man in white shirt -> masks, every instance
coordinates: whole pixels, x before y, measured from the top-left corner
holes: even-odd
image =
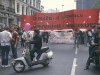
[[[9,67],[8,62],[8,57],[10,49],[10,41],[12,38],[10,31],[9,33],[9,28],[7,27],[5,27],[5,30],[0,33],[0,39],[1,43],[0,41],[1,45],[1,51],[2,49],[1,55],[2,63],[2,67]]]
[[[27,31],[25,31],[22,35],[22,39],[26,41],[32,41],[33,39],[33,33],[35,32],[31,31],[25,32]],[[29,45],[29,49],[31,52],[32,47],[30,43]]]

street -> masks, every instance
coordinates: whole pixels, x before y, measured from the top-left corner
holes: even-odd
[[[24,72],[22,73],[17,73],[14,71],[12,66],[7,68],[1,68],[1,66],[0,67],[0,75],[100,75],[100,70],[96,69],[95,65],[91,63],[90,69],[88,70],[84,70],[85,66],[88,56],[88,47],[84,45],[80,45],[78,50],[77,48],[75,48],[77,49],[73,48],[73,45],[65,44],[56,44],[52,43],[54,44],[48,44],[48,45],[53,52],[54,53],[52,63],[49,64],[49,66],[44,68],[42,65],[37,65],[32,67],[32,69],[29,69],[27,66]],[[21,48],[18,48],[18,53],[20,57],[22,52]],[[13,59],[9,59],[9,64],[12,60],[13,62]],[[44,42],[43,46],[47,46]],[[0,64],[1,65],[1,62]]]

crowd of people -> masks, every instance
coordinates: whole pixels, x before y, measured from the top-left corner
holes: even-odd
[[[10,65],[8,63],[9,56],[15,59],[18,58],[17,49],[19,40],[21,40],[21,46],[22,48],[25,47],[25,43],[26,41],[30,41],[29,46],[30,55],[32,62],[34,57],[34,52],[37,52],[38,56],[39,55],[37,60],[38,60],[41,54],[40,54],[39,50],[40,50],[42,46],[42,42],[46,42],[44,43],[48,44],[48,40],[50,35],[49,34],[48,32],[43,32],[40,34],[39,34],[40,32],[38,28],[31,28],[29,31],[21,30],[20,29],[17,25],[13,24],[9,27],[6,27],[2,29],[0,29],[0,50],[2,63],[2,67],[9,67]],[[96,62],[97,66],[99,66],[100,65],[99,63],[99,56],[98,54],[99,50],[97,45],[94,44],[100,43],[100,26],[96,25],[95,24],[92,28],[92,29],[86,31],[82,31],[77,29],[74,31],[73,30],[74,43],[74,47],[77,47],[78,49],[80,43],[81,44],[85,44],[87,46],[88,44],[89,48],[89,56],[87,61],[85,70],[89,69],[90,63],[92,61],[90,61],[93,56],[96,56],[98,59]],[[12,51],[12,55],[9,54],[9,51]],[[32,44],[34,44],[34,47],[32,47]]]
[[[89,42],[90,42],[90,40],[93,33],[92,33],[92,31],[94,32],[93,29],[94,29],[94,27],[92,27],[92,29],[89,29],[89,30],[84,30],[84,31],[81,31],[81,30],[76,29],[73,31],[73,37],[74,37],[74,47],[76,47],[77,46],[79,48],[79,46],[80,44],[84,44],[84,45],[89,46]],[[93,30],[91,31],[91,30]],[[92,34],[91,34],[92,33]]]
[[[0,47],[1,55],[2,63],[2,67],[9,67],[10,65],[8,63],[9,54],[10,48],[12,51],[12,55],[15,60],[18,56],[17,51],[18,43],[19,35],[17,31],[17,25],[12,24],[9,29],[9,27],[6,27],[0,30]]]
[[[100,65],[99,62],[100,62],[99,58],[100,54],[99,56],[100,50],[100,26],[98,25],[94,25],[94,27],[93,25],[91,29],[84,32],[81,31],[76,29],[73,33],[74,37],[74,47],[77,47],[78,49],[79,45],[80,44],[84,44],[89,46],[89,50],[88,48],[89,52],[89,56],[87,60],[85,69],[84,70],[90,69],[89,68],[91,62],[95,63],[95,64],[98,69]]]
[[[8,63],[9,56],[10,57],[15,59],[18,58],[17,49],[19,45],[18,44],[20,43],[22,50],[25,46],[26,41],[32,41],[34,36],[34,32],[35,34],[34,29],[39,29],[38,30],[40,29],[36,28],[33,29],[32,27],[29,31],[25,31],[24,27],[22,30],[17,26],[18,25],[13,24],[9,27],[7,27],[0,29],[0,49],[1,61],[2,65],[0,66],[4,67],[8,67],[11,65],[9,64]],[[48,44],[49,34],[48,32],[42,32],[40,35],[43,43],[44,41],[47,45]],[[29,43],[29,49],[30,53],[33,53],[30,51],[33,51],[34,53],[33,48],[33,47],[31,43]],[[9,52],[12,51],[12,53],[10,56]],[[31,58],[32,57],[34,57],[32,55],[34,54],[31,54]],[[37,41],[36,43],[36,45],[38,41],[36,40]],[[40,31],[39,32],[40,34]],[[35,44],[34,45],[35,47]]]

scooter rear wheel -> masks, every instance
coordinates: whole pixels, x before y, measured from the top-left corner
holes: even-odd
[[[14,68],[15,72],[19,73],[23,72],[25,68],[25,63],[24,65],[23,61],[15,61],[14,65],[13,66],[13,70]]]

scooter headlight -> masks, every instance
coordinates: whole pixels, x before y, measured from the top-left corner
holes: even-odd
[[[28,55],[29,53],[30,52],[26,52],[24,53]]]

